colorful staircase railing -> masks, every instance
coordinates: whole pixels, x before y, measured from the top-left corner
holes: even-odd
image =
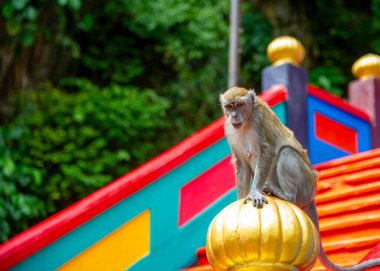
[[[312,164],[324,162],[333,159],[365,151],[371,149],[371,134],[370,117],[364,112],[359,110],[343,100],[317,88],[309,85],[308,87],[307,106],[308,151]]]

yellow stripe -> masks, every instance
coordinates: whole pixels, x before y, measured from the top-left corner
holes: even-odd
[[[150,210],[146,210],[137,216],[123,225],[119,228],[86,250],[69,261],[58,269],[60,271],[87,271],[102,270],[106,271],[111,270],[125,270],[145,256],[149,254],[150,240]]]

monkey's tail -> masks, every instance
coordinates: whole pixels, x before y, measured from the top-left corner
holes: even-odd
[[[322,265],[327,269],[331,271],[359,271],[364,270],[368,268],[376,266],[380,266],[380,258],[369,260],[356,265],[345,267],[340,266],[336,265],[329,260],[323,248],[323,247],[320,234],[318,216],[316,207],[314,199],[305,209],[305,211],[309,216],[312,220],[316,227],[319,234],[320,244],[320,252],[318,258]]]

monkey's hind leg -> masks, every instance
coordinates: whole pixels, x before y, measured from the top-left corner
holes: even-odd
[[[299,193],[298,189],[303,189],[306,183],[305,178],[300,167],[303,162],[301,158],[297,152],[293,148],[289,147],[283,147],[279,153],[276,166],[276,175],[277,179],[278,187],[275,187],[274,194],[278,197],[287,201],[298,204],[296,201]]]
[[[263,193],[268,195],[277,197],[277,198],[292,202],[293,202],[293,198],[287,195],[282,189],[279,185],[279,183],[277,175],[276,164],[273,170],[272,170],[269,178],[264,187],[263,192]]]

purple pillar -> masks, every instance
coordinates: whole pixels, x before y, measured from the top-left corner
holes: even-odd
[[[348,89],[348,94],[349,102],[356,107],[368,113],[371,118],[371,128],[372,148],[380,148],[380,80],[372,77],[365,79],[358,79],[350,83]]]
[[[269,66],[262,71],[262,89],[265,90],[274,85],[280,84],[286,87],[288,91],[288,97],[286,102],[287,106],[287,125],[294,133],[299,142],[301,143],[304,148],[308,148],[307,139],[307,116],[306,112],[307,84],[307,71],[301,67],[294,66],[293,64],[286,63],[276,66]]]

